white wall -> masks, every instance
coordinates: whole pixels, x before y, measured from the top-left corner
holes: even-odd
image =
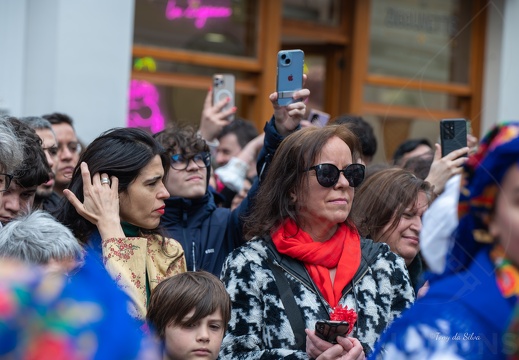
[[[103,131],[113,127],[125,126],[127,110],[127,97],[131,68],[131,52],[133,32],[134,0],[0,0],[0,54],[9,56],[0,56],[0,107],[8,107],[13,116],[39,115],[56,111],[69,114],[74,120],[77,134],[87,144]],[[16,64],[12,71],[8,68],[11,63]]]
[[[509,120],[519,120],[519,99],[518,95],[519,89],[519,44],[518,40],[519,28],[519,0],[494,0],[489,2],[486,45],[482,117],[482,135],[498,121]]]
[[[503,43],[501,63],[501,77],[498,118],[501,120],[519,119],[519,99],[518,95],[519,89],[519,43],[518,39],[519,31],[519,0],[506,0],[503,15],[504,19],[503,24],[503,35],[502,39]]]
[[[25,61],[24,63],[25,37],[26,0],[0,0],[0,114],[17,114],[21,112],[22,105]]]

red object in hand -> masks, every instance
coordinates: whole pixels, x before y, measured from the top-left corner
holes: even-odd
[[[348,322],[349,326],[348,332],[347,335],[350,334],[353,329],[355,323],[357,319],[357,315],[355,311],[356,310],[350,309],[349,310],[347,306],[343,307],[342,305],[337,305],[334,309],[332,313],[330,315],[330,320],[335,321],[344,321]]]

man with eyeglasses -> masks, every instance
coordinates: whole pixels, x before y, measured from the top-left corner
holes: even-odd
[[[79,156],[81,152],[82,148],[74,130],[72,118],[65,114],[59,113],[51,113],[53,114],[43,115],[43,118],[47,120],[52,124],[52,128],[56,136],[57,142],[57,151],[58,163],[55,175],[54,190],[58,196],[63,197],[63,190],[67,188],[72,177],[73,171],[79,160]]]
[[[58,150],[56,137],[49,121],[41,117],[30,116],[32,117],[22,117],[20,120],[30,126],[42,140],[42,146],[48,163],[51,169],[49,181],[39,186],[36,191],[34,207],[42,209],[52,213],[58,209],[60,198],[54,191],[55,176],[58,164]]]
[[[17,218],[28,213],[32,210],[34,202],[37,187],[50,179],[49,174],[51,171],[41,145],[43,143],[34,130],[16,118],[12,117],[7,119],[12,125],[18,141],[22,144],[23,150],[23,162],[13,170],[11,181],[8,188],[3,193],[0,208],[0,222],[4,225]],[[5,177],[6,180],[11,177]]]
[[[165,212],[161,219],[161,224],[172,238],[180,242],[185,252],[187,269],[191,271],[202,269],[219,276],[224,261],[227,255],[241,243],[241,223],[238,215],[240,210],[232,212],[227,208],[220,208],[216,205],[213,193],[209,188],[209,180],[211,173],[211,158],[209,147],[203,139],[196,134],[195,130],[189,127],[175,127],[166,129],[155,135],[156,140],[165,148],[171,160],[169,172],[164,181],[171,197],[165,200]]]

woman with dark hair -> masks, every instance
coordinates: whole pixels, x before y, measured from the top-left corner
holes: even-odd
[[[266,176],[258,193],[252,212],[245,222],[245,234],[249,241],[229,255],[222,271],[222,278],[231,297],[233,306],[228,331],[223,341],[220,355],[222,359],[290,358],[295,359],[362,359],[388,324],[413,302],[414,295],[403,260],[390,251],[388,246],[361,238],[349,217],[354,191],[364,178],[364,165],[356,163],[360,156],[360,146],[354,134],[344,126],[332,125],[321,128],[310,127],[294,132],[283,140],[273,158]],[[317,320],[348,320],[352,337],[338,336],[328,342],[318,337],[314,331]]]
[[[392,168],[377,172],[375,176],[369,177],[359,188],[355,196],[351,217],[357,227],[361,236],[373,239],[374,241],[387,243],[392,251],[404,258],[415,292],[424,284],[421,278],[422,270],[422,262],[419,256],[419,236],[422,225],[421,217],[431,203],[433,194],[430,184],[409,171],[398,168]]]
[[[143,320],[150,291],[163,279],[185,271],[184,253],[179,243],[172,239],[164,237],[158,229],[160,218],[164,212],[164,200],[170,196],[163,182],[169,168],[169,160],[161,146],[144,130],[128,128],[120,128],[107,131],[92,142],[82,154],[78,165],[74,171],[69,188],[63,193],[69,201],[62,206],[58,219],[72,230],[81,243],[95,250],[109,273],[118,284],[130,297],[133,303],[132,315]]]

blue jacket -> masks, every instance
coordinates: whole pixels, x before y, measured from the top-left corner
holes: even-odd
[[[504,298],[497,286],[494,270],[494,266],[489,257],[488,250],[484,249],[479,252],[466,271],[453,274],[432,284],[427,294],[422,298],[416,301],[413,307],[403,313],[402,317],[394,321],[383,335],[370,359],[425,359],[457,356],[464,359],[505,359],[506,340],[503,336],[506,330],[517,297]]]
[[[203,197],[198,199],[189,199],[178,197],[171,197],[165,201],[165,213],[161,219],[161,224],[166,230],[169,236],[180,242],[185,252],[186,262],[188,271],[193,271],[201,269],[208,271],[219,277],[223,263],[227,255],[243,242],[242,222],[239,215],[246,206],[246,199],[244,199],[245,205],[233,211],[227,208],[217,208],[211,191],[207,191]]]

